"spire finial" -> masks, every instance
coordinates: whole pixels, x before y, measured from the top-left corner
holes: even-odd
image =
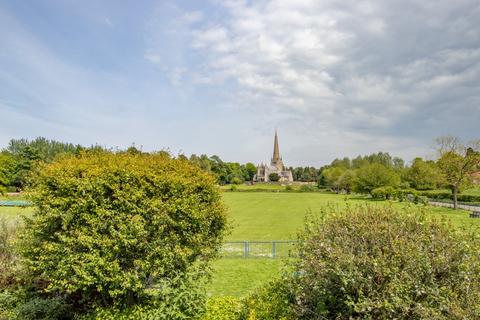
[[[277,129],[275,129],[274,147],[272,162],[278,162],[276,161],[280,160],[279,146],[278,141]]]

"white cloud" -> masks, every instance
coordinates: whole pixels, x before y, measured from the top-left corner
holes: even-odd
[[[308,1],[267,0],[254,2],[238,1],[223,1],[225,17],[192,27],[190,36],[192,47],[203,59],[191,70],[197,85],[221,86],[233,82],[238,88],[231,98],[234,104],[255,110],[255,114],[268,120],[272,112],[285,112],[291,119],[300,117],[304,124],[300,130],[305,134],[318,135],[318,126],[329,132],[345,132],[356,144],[367,140],[378,141],[379,135],[389,141],[395,152],[417,150],[420,143],[428,144],[431,138],[444,132],[443,128],[428,128],[429,134],[424,134],[430,119],[437,118],[437,126],[448,126],[452,111],[443,106],[446,101],[466,113],[473,108],[472,101],[477,101],[480,94],[479,42],[472,41],[480,38],[480,11],[475,1],[465,1],[458,5],[445,2],[440,5],[430,1],[420,3],[399,1],[388,3],[381,1],[339,3],[335,1]],[[475,123],[470,118],[463,128],[457,127],[450,132],[465,136]],[[457,19],[449,15],[451,11],[470,13],[469,18]],[[411,142],[412,146],[399,148],[401,140]],[[344,135],[337,138],[339,144],[346,143]],[[284,119],[280,126],[290,126],[288,119]],[[422,134],[419,139],[409,139],[417,134]],[[388,144],[372,143],[379,148]],[[476,114],[472,117],[480,121],[480,115]],[[476,100],[466,99],[474,95]],[[273,127],[276,120],[270,120]]]

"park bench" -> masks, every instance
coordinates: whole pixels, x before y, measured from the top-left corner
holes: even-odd
[[[473,218],[480,218],[480,211],[473,211],[470,213],[470,217]]]

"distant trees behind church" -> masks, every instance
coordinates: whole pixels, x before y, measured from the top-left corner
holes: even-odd
[[[252,163],[241,164],[236,162],[225,162],[216,155],[208,156],[204,154],[199,156],[194,154],[189,157],[190,161],[206,171],[211,173],[217,177],[218,183],[222,185],[227,184],[240,184],[248,181],[252,181],[254,176],[257,172],[257,167]]]
[[[331,164],[322,168],[318,181],[320,187],[327,187],[337,191],[343,190],[348,192],[352,190],[357,192],[366,193],[370,193],[373,189],[381,187],[387,187],[412,188],[418,190],[431,190],[440,188],[445,186],[441,170],[437,162],[430,160],[425,160],[419,157],[415,158],[408,167],[402,158],[393,157],[388,153],[380,152],[364,156],[359,156],[353,159],[346,158],[333,160]]]

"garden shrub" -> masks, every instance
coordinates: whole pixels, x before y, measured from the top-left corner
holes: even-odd
[[[14,319],[23,320],[64,320],[72,319],[72,315],[69,309],[69,307],[62,298],[45,298],[35,297],[28,300],[24,303],[19,305],[16,309]]]
[[[242,302],[242,307],[239,319],[242,320],[290,320],[297,319],[294,310],[293,306],[295,303],[295,295],[292,284],[293,283],[291,274],[286,274],[285,276],[270,282],[259,288]]]
[[[171,302],[183,301],[179,295],[186,293],[192,282],[184,281],[180,290],[173,279],[179,279],[188,274],[197,274],[197,281],[206,274],[205,263],[215,256],[221,244],[226,220],[219,192],[213,177],[185,160],[158,155],[98,152],[64,157],[51,164],[43,165],[33,186],[31,198],[36,209],[33,217],[26,225],[22,248],[23,261],[29,274],[40,292],[52,294],[65,295],[76,308],[119,306],[125,307],[155,299],[155,292],[170,290]],[[193,295],[191,303],[203,304],[200,295]]]
[[[238,185],[243,183],[244,181],[241,179],[237,177],[233,177],[231,183],[234,185]]]
[[[285,187],[285,191],[293,191],[293,189],[292,185],[288,185]]]
[[[314,185],[308,184],[302,184],[299,189],[302,192],[312,192],[316,191],[316,187]]]
[[[164,280],[157,284],[157,289],[155,292],[155,298],[129,307],[98,308],[93,312],[83,317],[82,320],[148,320],[152,319],[159,320],[173,320],[196,319],[205,312],[205,278],[198,277],[197,273],[192,274],[168,280]]]
[[[4,291],[0,291],[0,320],[10,320],[14,318],[14,310],[17,302],[17,298],[14,293],[8,290],[2,290]]]
[[[413,197],[417,196],[418,192],[414,189],[408,188],[401,189],[401,188],[395,190],[393,195],[395,199],[401,202],[405,201],[409,199],[409,196],[413,196]]]
[[[201,320],[238,320],[240,315],[240,302],[237,298],[231,297],[214,297],[216,298],[211,298],[207,301],[206,310],[205,314],[201,318]]]
[[[360,206],[347,209],[344,213],[332,212],[308,223],[299,245],[299,260],[295,265],[298,275],[295,279],[297,318],[302,319],[480,319],[480,242],[477,235],[458,231],[446,223],[429,219],[419,208],[399,210],[383,206]]]
[[[425,196],[431,199],[436,200],[449,200],[449,201],[453,200],[453,196],[451,192],[441,191],[421,191],[423,192],[419,192],[419,195]],[[457,198],[459,202],[473,202],[477,203],[480,202],[480,197],[479,195],[459,194],[458,193]]]
[[[372,198],[377,199],[383,199],[392,200],[395,190],[393,187],[387,186],[386,187],[382,187],[376,188],[371,191]]]
[[[16,236],[17,230],[17,225],[8,224],[6,218],[0,218],[0,289],[7,288],[15,284],[16,280],[15,271],[17,267],[18,259],[13,243]]]

